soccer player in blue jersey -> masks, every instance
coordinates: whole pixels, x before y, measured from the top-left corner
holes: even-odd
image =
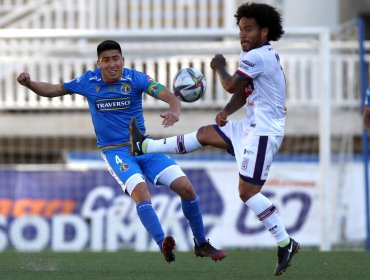
[[[169,111],[161,114],[163,126],[167,127],[172,125],[179,120],[181,109],[180,103],[170,90],[147,75],[136,70],[124,68],[124,58],[119,44],[111,40],[105,40],[97,46],[98,66],[95,70],[89,71],[70,81],[59,84],[53,84],[31,80],[30,75],[24,72],[18,76],[17,81],[40,96],[47,97],[56,97],[68,94],[79,94],[87,98],[98,146],[110,172],[125,192],[129,194],[135,202],[138,215],[143,225],[159,246],[167,262],[175,261],[174,249],[176,240],[171,236],[165,236],[163,229],[151,203],[151,197],[144,176],[154,184],[160,184],[168,186],[181,197],[181,203],[183,212],[188,221],[194,237],[194,251],[196,256],[209,257],[215,261],[221,260],[227,255],[224,251],[214,248],[206,238],[203,221],[197,196],[192,185],[184,173],[174,161],[165,155],[157,154],[146,155],[135,157],[130,154],[129,129],[130,122],[133,117],[137,120],[137,126],[145,133],[142,103],[142,92],[169,104]]]
[[[278,247],[277,253],[278,259],[275,270],[275,275],[281,275],[290,266],[292,259],[299,249],[301,245],[289,236],[275,206],[261,191],[266,180],[274,157],[282,143],[284,132],[286,111],[285,107],[286,91],[286,82],[278,54],[271,45],[269,41],[277,41],[284,34],[281,17],[277,10],[269,5],[250,2],[240,5],[235,14],[236,22],[239,28],[239,36],[241,48],[239,66],[232,75],[228,73],[226,66],[226,60],[223,55],[217,54],[211,61],[210,66],[217,74],[224,89],[233,95],[225,106],[215,117],[216,124],[204,126],[189,134],[167,137],[166,141],[149,139],[143,137],[133,121],[131,128],[132,154],[151,153],[188,153],[208,145],[227,150],[235,156],[239,172],[239,196],[243,203],[249,207],[274,238]],[[247,110],[243,120],[228,120],[228,116],[243,107]]]

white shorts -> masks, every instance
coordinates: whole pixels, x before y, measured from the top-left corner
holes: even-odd
[[[268,177],[269,170],[273,160],[274,156],[277,152],[283,140],[283,135],[273,135],[263,136],[254,134],[256,128],[247,124],[246,120],[230,120],[225,126],[221,127],[214,125],[215,128],[221,136],[230,146],[230,153],[234,155],[238,166],[240,178],[245,181],[257,185],[263,185]]]

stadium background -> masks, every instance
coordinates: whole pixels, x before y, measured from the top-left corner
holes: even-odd
[[[16,75],[25,69],[35,79],[53,82],[67,80],[94,66],[96,60],[95,47],[103,39],[112,38],[122,43],[126,66],[143,70],[170,87],[172,78],[178,69],[188,66],[197,67],[205,73],[208,83],[208,90],[205,98],[193,104],[185,104],[180,122],[172,128],[163,129],[160,125],[159,113],[166,107],[147,97],[144,107],[148,132],[155,137],[190,132],[202,125],[212,123],[216,113],[228,99],[208,65],[214,53],[224,53],[229,60],[231,70],[237,66],[239,46],[233,15],[240,1],[202,0],[173,1],[169,0],[113,1],[77,0],[32,1],[22,0],[0,0],[0,173],[0,250],[12,248],[18,251],[39,251],[50,247],[53,251],[113,251],[129,248],[141,251],[156,250],[155,244],[148,239],[133,210],[133,204],[121,191],[105,169],[96,147],[95,139],[85,101],[81,98],[72,96],[50,100],[37,97],[16,84]],[[351,248],[365,248],[366,236],[364,181],[362,158],[361,91],[358,34],[355,18],[362,16],[366,26],[369,21],[370,1],[305,1],[273,0],[264,2],[274,5],[283,13],[286,34],[282,41],[275,44],[280,53],[288,82],[288,110],[286,136],[264,192],[274,201],[282,215],[290,233],[302,242],[303,246],[329,249],[345,246]],[[237,193],[237,171],[232,158],[225,153],[208,147],[199,152],[175,158],[185,170],[196,187],[200,197],[209,236],[214,243],[222,247],[274,247],[273,241],[239,200]],[[166,231],[173,233],[178,241],[178,249],[186,251],[191,248],[191,237],[178,209],[178,200],[166,189],[152,187],[153,200]],[[324,138],[330,142],[330,172],[325,175],[329,180],[323,182],[321,173],[327,171],[320,161],[320,150]],[[243,112],[239,112],[232,117],[243,118]],[[366,40],[365,45],[367,52],[370,46]]]

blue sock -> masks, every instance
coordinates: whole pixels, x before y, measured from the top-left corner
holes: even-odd
[[[204,226],[202,216],[199,205],[199,201],[197,197],[193,198],[195,199],[189,200],[182,200],[182,209],[185,217],[188,219],[190,227],[197,242],[199,246],[200,245],[204,244],[206,242]]]
[[[162,248],[162,242],[164,239],[164,232],[159,221],[158,217],[155,212],[150,201],[144,201],[140,203],[136,205],[136,207],[138,215],[142,223],[146,229],[154,239],[155,241],[158,245],[161,250]]]

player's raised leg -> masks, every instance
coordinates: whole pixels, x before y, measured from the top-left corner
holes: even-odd
[[[137,125],[137,122],[135,117],[132,117],[130,121],[130,125],[129,129],[130,135],[130,142],[131,146],[130,151],[132,155],[136,155],[136,156],[144,154],[144,153],[142,150],[143,141],[145,140],[145,136],[144,135],[141,131]]]
[[[208,145],[225,150],[230,150],[230,144],[222,137],[217,125],[209,125],[201,127],[196,131],[187,134],[174,136],[156,140],[147,138],[144,136],[138,127],[135,119],[133,118],[130,124],[130,132],[131,154],[136,155],[141,155],[147,153],[158,153],[181,154],[189,153]]]
[[[145,137],[142,133],[138,127],[135,119],[133,118],[130,123],[130,131],[131,153],[133,155],[141,155],[147,153],[170,153],[183,154],[191,152],[203,147],[197,139],[197,131],[189,134],[174,136],[162,139],[156,140],[150,139]]]

